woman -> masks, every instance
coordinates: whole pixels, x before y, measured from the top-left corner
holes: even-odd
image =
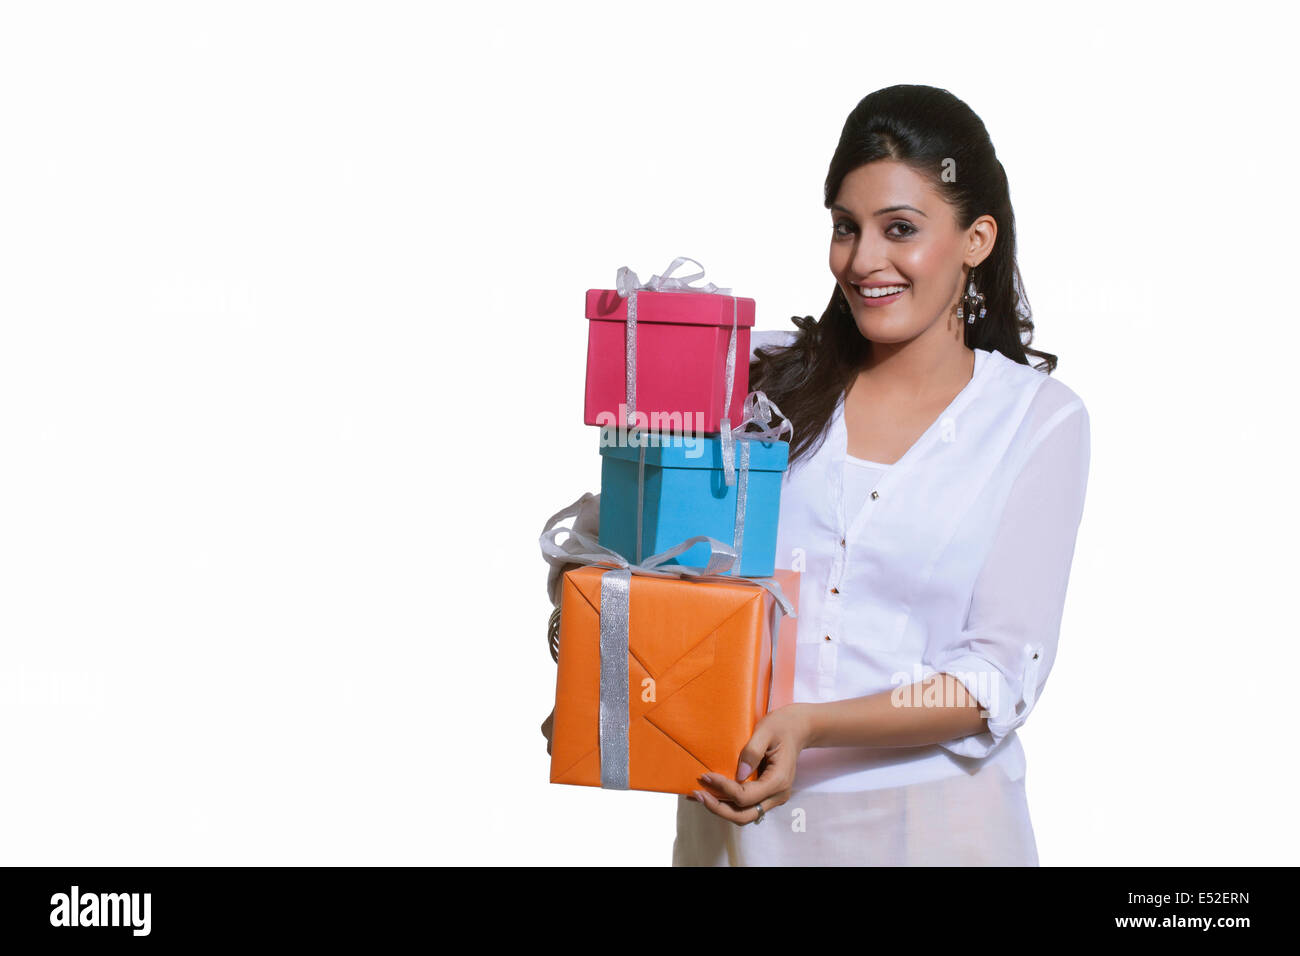
[[[761,771],[750,784],[707,773],[694,795],[679,799],[674,865],[1038,865],[1026,798],[1024,753],[1017,736],[1052,667],[1089,467],[1089,417],[1080,397],[1051,375],[1057,357],[1025,347],[1034,332],[1016,264],[1014,220],[1007,181],[982,121],[948,91],[906,84],[864,97],[847,119],[824,188],[833,223],[829,263],[837,285],[821,320],[795,318],[796,333],[756,333],[749,387],[764,390],[790,418],[795,433],[782,490],[777,565],[801,571],[794,701],[767,714],[738,758],[736,780]],[[578,531],[596,528],[596,508],[574,522]],[[554,599],[561,568],[552,566],[549,585]],[[1027,353],[1046,360],[1030,368]]]

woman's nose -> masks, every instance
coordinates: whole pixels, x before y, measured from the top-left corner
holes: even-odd
[[[868,279],[873,275],[890,269],[890,263],[886,250],[873,241],[864,239],[858,244],[850,261],[849,268],[852,277]]]

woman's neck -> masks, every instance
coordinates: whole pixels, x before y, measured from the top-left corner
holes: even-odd
[[[876,401],[923,404],[944,399],[951,400],[973,377],[975,355],[973,350],[960,343],[945,343],[935,348],[916,348],[920,343],[915,340],[908,343],[873,343],[863,364],[849,387],[870,394]]]

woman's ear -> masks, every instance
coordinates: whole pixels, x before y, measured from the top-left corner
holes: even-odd
[[[997,221],[991,216],[985,215],[976,219],[968,230],[968,242],[967,251],[964,261],[968,267],[973,268],[981,264],[991,253],[995,245],[997,234]]]

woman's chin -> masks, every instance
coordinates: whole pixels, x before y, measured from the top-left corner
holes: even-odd
[[[906,315],[890,316],[870,314],[864,315],[860,313],[854,316],[857,328],[864,337],[874,342],[888,343],[893,342],[905,342],[915,337],[915,331],[910,328]]]

